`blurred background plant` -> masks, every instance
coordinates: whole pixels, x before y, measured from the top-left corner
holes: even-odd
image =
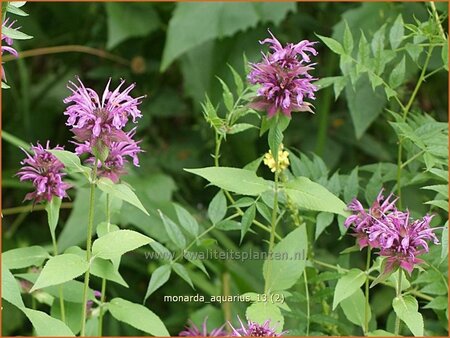
[[[10,88],[2,93],[3,152],[2,164],[3,251],[35,244],[49,246],[45,213],[20,203],[28,188],[14,176],[24,155],[17,146],[27,147],[29,143],[49,139],[72,150],[69,131],[65,124],[63,97],[68,95],[67,82],[79,74],[90,87],[99,89],[110,76],[136,82],[136,95],[148,95],[141,106],[143,115],[137,134],[145,151],[139,172],[131,170],[126,180],[136,187],[138,196],[150,212],[150,217],[125,204],[113,218],[115,223],[137,229],[174,249],[157,209],[176,220],[172,200],[177,202],[193,213],[202,228],[208,223],[208,204],[217,189],[203,187],[205,182],[181,169],[213,165],[214,134],[203,117],[201,104],[207,92],[211,102],[220,102],[223,90],[217,75],[227,83],[234,83],[228,64],[244,76],[243,52],[249,61],[259,60],[261,47],[257,41],[266,37],[268,27],[281,41],[320,40],[316,35],[333,38],[317,45],[319,53],[314,77],[322,78],[314,115],[296,112],[282,142],[290,148],[303,150],[298,157],[291,156],[292,171],[325,185],[346,202],[359,193],[371,204],[382,185],[393,188],[398,181],[402,191],[402,205],[409,208],[413,216],[423,215],[430,210],[437,214],[432,224],[444,224],[447,217],[448,184],[447,125],[448,88],[447,39],[447,3],[436,3],[434,7],[422,3],[63,3],[28,3],[25,8],[31,15],[20,19],[21,30],[35,37],[31,40],[13,41],[20,58],[3,57]],[[151,295],[152,306],[172,334],[180,332],[189,317],[199,326],[208,314],[208,326],[219,327],[230,314],[244,314],[246,304],[237,302],[231,305],[163,302],[163,295],[202,294],[206,295],[239,294],[264,288],[259,277],[263,261],[242,262],[213,260],[204,262],[211,279],[186,262],[176,271],[183,279],[164,274],[162,286],[147,290],[149,276],[164,262],[148,260],[143,249],[123,257],[121,273],[133,288],[110,283],[109,292],[140,303],[144,294]],[[350,303],[331,311],[335,282],[348,267],[366,266],[362,254],[338,254],[355,242],[351,236],[343,236],[342,220],[325,213],[311,213],[309,224],[314,258],[322,263],[320,272],[307,265],[310,293],[307,297],[303,280],[296,283],[288,303],[292,311],[285,314],[285,327],[291,335],[361,334],[360,324]],[[433,247],[426,259],[431,266],[411,287],[418,299],[426,324],[425,335],[447,335],[447,244],[444,230],[441,247]],[[65,223],[57,236],[60,250],[84,242],[88,189],[78,185],[71,193],[72,201],[64,203],[61,218]],[[222,165],[243,166],[266,152],[268,147],[255,128],[242,133],[228,135],[220,159]],[[215,229],[209,233],[209,238],[197,242],[198,247],[225,250],[264,250],[259,231],[249,233],[239,249],[240,231],[221,232]],[[372,327],[394,327],[394,314],[388,302],[394,295],[394,289],[379,284],[371,293]],[[4,302],[3,335],[27,335],[33,331],[22,313]],[[139,335],[138,331],[106,315],[104,335]],[[29,307],[44,307],[44,297],[23,295]],[[424,63],[426,74],[419,91],[414,91]],[[405,112],[398,102],[409,106],[407,116],[393,112]],[[183,281],[186,272],[195,290]],[[398,176],[399,148],[400,152],[401,181]],[[376,63],[363,64],[372,55]],[[245,117],[255,124],[254,115]]]

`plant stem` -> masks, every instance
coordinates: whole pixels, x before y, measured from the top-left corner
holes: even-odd
[[[409,111],[425,78],[425,74],[428,67],[434,46],[432,45],[428,48],[428,52],[422,69],[417,83],[409,100],[406,105],[403,109],[403,117],[402,115],[403,122],[406,122]],[[402,164],[402,149],[403,137],[399,137],[398,145],[397,164],[397,191],[399,207],[400,209],[402,206],[401,186]]]
[[[372,248],[368,247],[367,252],[366,268],[366,272],[367,276],[365,282],[365,307],[364,328],[364,333],[366,336],[369,331],[369,313],[370,309],[369,294],[369,271],[371,263],[371,249]]]
[[[103,322],[104,312],[103,305],[105,301],[106,287],[106,278],[102,278],[101,296],[100,301],[101,305],[100,306],[99,313],[98,332],[98,336],[100,337],[102,336]],[[106,194],[106,217],[107,227],[108,233],[110,230],[111,218],[110,205],[111,199],[109,194]]]
[[[268,268],[267,270],[268,276],[271,272],[272,258],[272,254],[274,245],[276,230],[277,221],[278,207],[278,192],[279,174],[278,170],[275,171],[274,186],[274,201],[271,220],[271,229],[269,242],[268,255]],[[271,280],[269,275],[266,280],[265,293],[269,291],[268,289],[267,280]],[[276,168],[278,168],[278,162],[276,162]]]
[[[396,298],[397,298],[401,297],[401,293],[402,293],[401,289],[402,281],[402,271],[403,270],[399,269],[399,274],[397,286],[396,291]],[[394,333],[397,337],[399,335],[400,329],[400,319],[398,315],[396,315],[395,325],[395,329]]]
[[[63,292],[63,288],[61,284],[58,288],[59,299],[60,303],[60,310],[61,320],[65,323],[66,323],[65,310],[64,297]],[[58,249],[56,239],[54,235],[53,234],[51,235],[52,239],[53,248],[54,256],[57,256],[58,254]]]
[[[306,336],[309,336],[310,324],[310,301],[308,283],[306,268],[303,273],[304,277],[305,289],[306,300],[307,304],[306,313],[307,320],[306,327]]]
[[[80,336],[85,336],[86,325],[87,311],[87,300],[89,285],[91,252],[92,234],[94,218],[94,209],[96,181],[98,165],[98,160],[96,157],[95,161],[91,179],[90,188],[89,212],[88,217],[87,239],[86,241],[86,259],[88,263],[88,268],[85,273],[84,280],[83,298],[82,305],[82,316],[81,329]]]
[[[40,204],[35,206],[31,205],[21,206],[3,209],[2,214],[3,216],[7,216],[16,214],[29,212],[36,211],[41,211],[45,210],[45,204]],[[61,205],[60,209],[70,209],[74,206],[72,202],[63,202]]]
[[[440,33],[444,40],[445,38],[446,40],[446,36],[440,21],[438,12],[437,11],[435,4],[432,0],[430,3],[431,8],[437,24],[439,28]]]
[[[230,296],[230,276],[228,272],[224,272],[222,276],[223,294],[226,300],[228,296]],[[223,308],[225,321],[226,323],[230,323],[232,318],[231,307],[231,303],[227,301],[223,302]],[[226,329],[229,335],[231,332],[229,325],[226,325]]]

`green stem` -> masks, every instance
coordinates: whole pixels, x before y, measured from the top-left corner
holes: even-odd
[[[406,105],[403,109],[403,117],[402,115],[403,122],[406,122],[408,114],[412,105],[425,78],[425,74],[429,64],[434,46],[430,46],[422,69],[417,83],[409,100]],[[402,145],[404,138],[399,136],[398,148],[397,161],[397,191],[399,207],[400,209],[402,205],[401,187],[402,163]]]
[[[440,21],[438,12],[437,11],[435,4],[432,0],[430,3],[431,8],[437,24],[439,28],[440,33],[444,40],[445,38],[446,40],[446,36]]]
[[[204,236],[208,233],[215,228],[215,224],[214,224],[208,228],[199,235],[193,240],[191,242],[173,261],[171,262],[173,263],[177,261],[183,257],[184,256],[184,252],[188,251],[193,245],[197,243],[198,239]]]
[[[402,271],[403,270],[399,269],[399,274],[397,286],[396,291],[396,298],[397,298],[401,297],[401,293],[402,293],[401,289],[402,281]],[[398,315],[396,315],[395,325],[395,329],[394,333],[397,337],[399,335],[400,329],[400,319]]]
[[[45,204],[35,205],[34,208],[32,204],[29,205],[21,206],[3,209],[2,211],[2,215],[5,216],[35,211],[42,211],[46,208]],[[72,202],[63,202],[61,205],[60,209],[70,209],[74,206]]]
[[[60,310],[61,320],[65,323],[66,323],[65,310],[65,305],[64,300],[63,289],[62,285],[58,287],[58,291],[60,304]],[[54,235],[53,234],[51,235],[52,239],[53,248],[54,256],[57,256],[58,254],[58,249],[56,239]]]
[[[272,254],[274,245],[276,230],[277,221],[278,207],[278,194],[279,172],[275,170],[274,187],[274,201],[271,220],[271,229],[269,243],[268,254],[268,267],[267,272],[268,270],[268,276],[266,280],[270,280],[270,274],[272,262]],[[265,293],[269,292],[267,282],[265,288]],[[276,168],[278,168],[278,163],[276,163]]]
[[[101,305],[100,306],[99,313],[98,332],[98,336],[101,337],[102,336],[103,326],[104,308],[106,289],[106,278],[102,278],[101,296],[100,301]],[[110,229],[111,219],[110,205],[111,199],[109,194],[106,194],[106,214],[107,230],[109,233]]]
[[[82,307],[81,329],[80,336],[85,336],[86,325],[87,311],[87,306],[86,308],[88,293],[89,285],[91,252],[92,234],[94,218],[94,210],[96,181],[98,165],[98,160],[96,157],[95,161],[91,179],[90,188],[89,212],[88,217],[87,239],[86,241],[86,259],[88,263],[88,268],[85,273],[84,280],[83,296]]]
[[[303,273],[304,277],[305,289],[306,301],[307,305],[306,312],[307,321],[306,326],[306,336],[309,336],[310,324],[310,301],[308,283],[306,268]]]
[[[369,271],[371,263],[371,249],[369,246],[367,252],[366,268],[366,272],[367,276],[365,282],[365,307],[364,328],[364,333],[366,336],[369,331],[369,315],[370,311],[369,292]]]

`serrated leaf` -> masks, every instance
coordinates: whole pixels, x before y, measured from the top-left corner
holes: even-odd
[[[353,44],[354,46],[353,38],[352,34],[347,22],[345,22],[345,26],[343,42],[343,47],[347,54],[350,56],[353,50]]]
[[[391,73],[389,77],[389,84],[392,89],[394,89],[400,86],[404,82],[405,78],[406,65],[405,64],[405,56],[403,56],[403,57],[399,63],[395,66]]]
[[[234,103],[234,99],[233,95],[228,86],[221,78],[217,77],[219,81],[221,84],[223,91],[223,98],[225,106],[228,110],[228,111],[232,111],[233,109]]]
[[[403,19],[401,14],[399,14],[390,30],[389,36],[391,48],[395,50],[400,44],[402,41],[404,37],[404,24]]]
[[[244,90],[244,83],[241,77],[237,71],[230,65],[228,63],[228,67],[229,67],[231,72],[232,72],[233,77],[236,88],[237,95],[240,96],[241,96]]]
[[[361,32],[361,36],[359,41],[358,50],[357,60],[359,64],[366,66],[368,66],[369,61],[370,57],[370,46],[364,34],[364,32]]]
[[[355,293],[362,286],[366,280],[367,276],[366,276],[365,272],[358,269],[351,269],[344,275],[339,279],[336,285],[334,293],[333,304],[333,311],[341,301],[349,297]]]
[[[108,233],[97,239],[93,243],[92,248],[92,252],[93,256],[105,259],[113,259],[119,257],[127,252],[132,251],[140,247],[148,244],[153,241],[151,238],[141,234],[135,231],[129,230],[119,230]]]
[[[424,48],[416,44],[411,43],[407,43],[405,46],[405,48],[408,53],[413,61],[417,63],[420,55],[422,53],[423,49]]]
[[[152,293],[153,293],[162,286],[169,280],[171,273],[171,266],[169,265],[163,265],[159,267],[152,273],[148,286],[144,299],[144,303]]]
[[[399,297],[395,297],[392,303],[393,308],[398,317],[403,321],[414,335],[415,336],[424,336],[424,326],[423,319],[422,315],[418,311],[418,302],[413,296],[409,295]]]

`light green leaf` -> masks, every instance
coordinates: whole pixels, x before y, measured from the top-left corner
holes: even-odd
[[[226,198],[222,190],[219,190],[219,191],[212,200],[208,207],[208,216],[212,223],[216,224],[222,220],[225,216],[227,211],[227,205]]]
[[[271,124],[268,135],[268,144],[275,162],[279,160],[278,159],[279,148],[283,140],[283,135],[282,130],[279,124],[280,123],[274,122],[276,123]]]
[[[159,209],[158,211],[160,216],[162,220],[168,235],[171,240],[178,248],[183,249],[186,247],[186,240],[178,225],[169,218],[163,214]]]
[[[240,241],[241,243],[245,235],[248,231],[249,230],[252,223],[255,218],[256,214],[256,208],[255,204],[252,204],[244,213],[241,220],[241,236]]]
[[[334,216],[332,213],[324,212],[320,212],[317,216],[316,222],[315,239],[317,239],[328,226],[332,223]]]
[[[162,286],[169,280],[171,273],[171,266],[169,265],[163,265],[154,270],[153,272],[150,279],[147,290],[145,295],[144,302],[147,300],[150,295]]]
[[[365,321],[365,299],[363,291],[361,289],[357,289],[355,293],[340,302],[340,306],[341,306],[343,310],[345,315],[349,321],[356,325],[359,325],[364,331]],[[370,321],[371,315],[371,311],[369,307],[369,312],[368,321]]]
[[[91,168],[86,167],[82,165],[80,160],[78,156],[75,154],[71,152],[64,150],[49,150],[52,154],[56,156],[64,165],[68,173],[82,173],[87,177],[89,177],[91,172]]]
[[[442,232],[441,243],[441,259],[443,259],[447,257],[448,253],[448,221],[447,221]]]
[[[363,32],[361,32],[361,36],[359,42],[357,59],[358,63],[367,67],[369,63],[370,55],[370,46]]]
[[[61,321],[57,319],[53,318],[44,312],[26,308],[22,310],[31,322],[38,336],[47,336],[45,337],[53,336],[57,336],[62,337],[71,336],[69,337],[75,336],[73,332]]]
[[[350,29],[346,20],[345,25],[344,36],[343,43],[343,47],[347,54],[350,55],[351,55],[353,50],[354,44],[353,37]]]
[[[19,284],[14,277],[8,268],[8,267],[2,264],[2,269],[1,290],[2,298],[15,306],[19,308],[24,308],[25,306],[22,299]]]
[[[282,314],[280,309],[274,303],[270,302],[255,302],[248,307],[246,311],[246,318],[251,321],[256,322],[261,325],[264,324],[265,321],[270,320],[270,326],[275,328],[276,332],[280,334],[283,329],[284,323],[284,318]]]
[[[374,34],[371,44],[373,54],[376,59],[380,58],[384,49],[385,36],[386,24],[383,24]]]
[[[150,33],[158,29],[160,25],[160,20],[156,11],[151,3],[126,3],[110,2],[105,4],[107,13],[108,29],[107,48],[111,49],[127,39],[146,36]]]
[[[449,48],[448,44],[448,40],[447,39],[444,43],[443,47],[442,45],[442,50],[441,55],[444,67],[448,72],[448,48]]]
[[[223,98],[225,106],[228,110],[228,111],[232,111],[233,109],[234,103],[234,99],[233,95],[228,86],[221,78],[217,77],[219,81],[221,84],[223,91]]]
[[[253,125],[248,123],[237,123],[239,124],[235,124],[226,132],[229,134],[236,134],[252,128],[257,128]]]
[[[331,38],[315,34],[326,44],[327,47],[337,54],[341,55],[345,53],[344,50],[344,49],[341,44],[337,41]]]
[[[301,276],[304,270],[307,253],[307,244],[308,242],[305,224],[300,226],[300,227],[291,232],[275,246],[272,257],[265,260],[263,267],[263,274],[267,287],[271,292],[285,290],[293,286]],[[270,265],[268,259],[273,259]]]
[[[253,172],[248,170],[228,167],[205,167],[207,168],[193,169],[183,169],[186,171],[200,176],[206,179],[212,184],[221,188],[238,194],[256,196],[271,188],[270,182],[259,177]]]
[[[179,205],[178,204],[174,204],[179,223],[188,233],[195,237],[198,236],[199,228],[198,222],[196,220],[188,211]]]
[[[405,78],[405,73],[406,69],[405,62],[405,56],[403,56],[402,60],[395,66],[391,73],[389,77],[389,84],[392,89],[394,89],[400,86],[404,82]]]
[[[413,61],[417,63],[420,55],[422,53],[423,49],[423,47],[416,44],[411,43],[407,43],[405,46],[405,48],[408,53]]]
[[[95,276],[109,280],[117,283],[125,287],[129,287],[127,283],[116,269],[111,261],[103,259],[96,257],[92,262],[90,273]]]
[[[244,83],[241,76],[239,74],[232,66],[228,64],[228,68],[229,67],[231,72],[232,72],[233,77],[236,88],[237,95],[240,97],[244,90]]]
[[[107,306],[107,307],[113,317],[120,321],[124,322],[140,330],[155,336],[170,336],[170,335],[160,318],[147,308],[142,305],[133,303],[120,298],[113,298]]]
[[[400,44],[402,41],[404,37],[404,24],[403,19],[401,14],[399,14],[390,30],[389,36],[391,48],[395,50]]]
[[[191,279],[185,267],[179,263],[173,263],[172,266],[172,268],[178,276],[179,276],[188,283],[191,287],[191,288],[195,289]]]
[[[393,300],[392,305],[394,310],[397,315],[407,326],[413,334],[415,336],[424,336],[424,324],[422,315],[418,311],[418,302],[414,297],[410,295],[405,295],[407,296],[395,297]]]
[[[161,67],[162,71],[166,70],[172,62],[188,51],[201,45],[208,41],[218,38],[223,38],[231,36],[240,31],[256,26],[259,22],[279,22],[286,16],[289,11],[295,10],[295,3],[244,3],[202,2],[187,3],[178,3],[170,19],[162,58]]]
[[[28,13],[25,12],[18,7],[13,3],[9,3],[8,2],[6,11],[13,14],[21,16],[28,16]]]
[[[357,291],[364,283],[367,277],[364,271],[357,269],[351,269],[343,276],[338,280],[335,290],[334,294],[333,305],[333,311],[341,301],[349,297]]]
[[[2,26],[2,34],[3,34],[8,37],[15,40],[23,40],[32,39],[33,37],[17,30],[17,29],[10,28],[6,26]]]
[[[346,207],[345,203],[338,198],[321,185],[312,181],[305,177],[297,177],[285,184],[285,191],[286,193],[298,207],[309,210],[318,211],[323,211],[347,216]]]
[[[60,208],[62,201],[62,199],[56,196],[53,196],[52,200],[46,204],[46,209],[48,217],[48,222],[52,238],[56,238],[55,236],[55,232],[57,225],[59,217]]]
[[[51,257],[46,250],[40,246],[32,246],[30,247],[26,247],[14,249],[2,253],[2,263],[9,269],[19,269],[32,266],[41,266],[44,261]]]
[[[358,172],[358,167],[355,167],[350,174],[344,187],[344,198],[347,203],[349,203],[353,198],[357,198],[358,196],[359,187]]]
[[[93,256],[105,259],[113,259],[122,255],[127,252],[132,251],[140,247],[148,244],[154,240],[150,238],[135,231],[129,230],[119,230],[108,233],[97,239],[93,242],[92,249]]]
[[[88,262],[77,254],[62,254],[49,259],[43,268],[36,282],[33,286],[30,292],[50,286],[64,283],[77,277],[84,273],[88,267]]]
[[[142,211],[147,215],[149,215],[147,211],[140,201],[136,195],[128,185],[119,183],[120,184],[116,184],[107,178],[103,177],[98,180],[97,185],[99,189],[108,194],[129,203],[129,204],[133,205]]]
[[[388,332],[387,331],[378,329],[379,330],[375,330],[371,332],[369,332],[368,331],[367,336],[396,336],[395,334]]]

